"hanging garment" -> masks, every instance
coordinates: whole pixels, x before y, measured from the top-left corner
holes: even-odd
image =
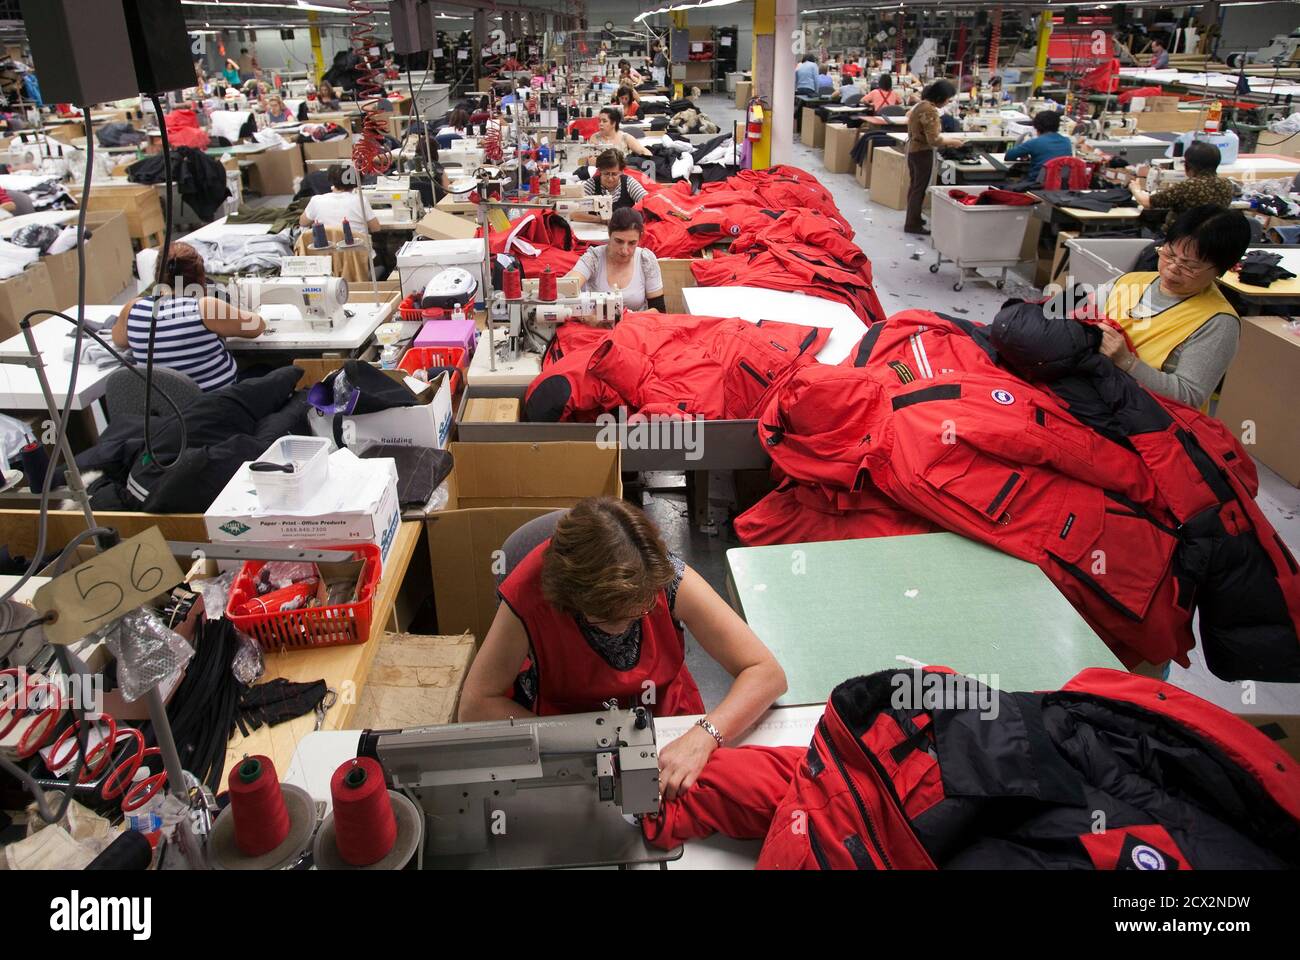
[[[685,664],[684,631],[672,615],[670,598],[661,590],[651,613],[639,619],[639,645],[633,665],[612,664],[588,642],[572,612],[556,610],[543,596],[541,577],[543,556],[550,539],[534,548],[500,584],[500,598],[523,624],[530,641],[529,657],[536,669],[537,682],[531,709],[540,716],[598,711],[611,698],[626,706],[642,704],[647,690],[654,690],[654,716],[671,716],[703,713],[705,709],[696,684]]]
[[[1057,692],[996,692],[964,677],[965,703],[951,695],[934,706],[899,705],[898,691],[956,678],[944,667],[920,671],[888,671],[848,680],[833,691],[803,760],[777,806],[757,864],[759,869],[1294,869],[1300,861],[1300,767],[1270,739],[1238,717],[1171,684],[1114,670],[1085,669]],[[778,787],[763,765],[751,774],[734,762],[710,783],[719,794],[746,790],[740,816],[762,808]],[[691,808],[670,803],[667,815],[676,834],[692,836]],[[716,814],[700,821],[700,831],[728,821]],[[1101,813],[1106,830],[1095,830]]]
[[[180,194],[186,203],[206,222],[212,220],[229,195],[225,169],[219,161],[200,150],[189,146],[183,146],[172,150],[171,164],[173,181],[177,183]],[[165,182],[164,156],[159,154],[144,157],[126,169],[130,182],[150,184]]]
[[[776,322],[749,323],[743,320],[654,313],[628,313],[618,325],[598,339],[567,323],[556,330],[559,357],[547,363],[525,393],[524,409],[527,422],[594,421],[597,415],[622,407],[648,415],[702,416],[708,419],[752,419],[758,415],[771,391],[800,366],[812,362],[830,330]],[[573,336],[580,345],[564,342]]]

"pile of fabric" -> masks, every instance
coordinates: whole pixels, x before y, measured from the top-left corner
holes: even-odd
[[[712,754],[694,786],[641,824],[648,842],[665,849],[717,833],[739,839],[764,839],[756,866],[761,869],[1092,869],[1096,870],[1293,869],[1300,865],[1300,767],[1262,732],[1222,709],[1171,684],[1114,670],[1085,669],[1058,691],[1026,693],[996,691],[943,668],[887,671],[846,681],[833,690],[808,747],[721,748]]]
[[[737,533],[746,544],[781,542],[792,531],[809,540],[914,533],[931,526],[951,530],[1039,566],[1126,665],[1174,661],[1187,666],[1196,614],[1206,666],[1226,680],[1300,681],[1300,568],[1256,504],[1257,480],[1252,460],[1218,420],[1149,392],[1097,351],[1101,329],[1039,304],[1011,302],[989,327],[922,310],[903,311],[870,328],[857,349],[838,367],[812,365],[798,370],[776,393],[760,418],[759,436],[783,486],[736,521]]]
[[[225,202],[229,195],[225,169],[219,161],[197,148],[183,146],[171,150],[171,176],[184,200],[205,223],[215,219],[217,211]],[[161,154],[145,156],[127,169],[128,180],[133,183],[151,184],[164,182],[166,178],[164,158]]]
[[[714,134],[719,132],[720,127],[692,106],[672,115],[669,120],[669,130],[676,135],[703,134]]]
[[[235,233],[222,235],[209,239],[193,238],[187,242],[202,256],[206,272],[209,276],[258,275],[272,276],[278,274],[285,257],[293,255],[292,229],[287,228],[278,233],[261,235]]]
[[[542,362],[542,371],[525,392],[524,419],[536,422],[572,421],[593,422],[600,415],[622,408],[645,415],[702,416],[708,419],[756,419],[774,391],[797,370],[811,362],[830,334],[828,329],[773,322],[752,324],[742,320],[653,313],[629,313],[613,330],[568,323],[560,326]]]
[[[489,231],[489,246],[493,255],[512,255],[519,261],[523,275],[530,278],[540,276],[548,269],[560,276],[570,271],[587,248],[587,244],[577,240],[569,223],[559,214],[552,211],[534,210],[514,221],[508,231]]]
[[[165,115],[165,123],[170,148],[191,147],[200,150],[206,150],[210,144],[209,134],[200,126],[197,114],[191,109],[176,109]]]

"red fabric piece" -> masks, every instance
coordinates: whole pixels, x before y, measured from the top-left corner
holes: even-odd
[[[862,74],[862,68],[855,62],[844,64],[841,68],[841,74],[856,78]]]
[[[1119,90],[1119,73],[1121,66],[1118,59],[1112,58],[1110,60],[1086,72],[1078,82],[1078,86],[1082,89],[1099,93],[1113,93]]]
[[[629,313],[595,345],[583,335],[583,346],[573,349],[561,343],[561,357],[547,364],[525,394],[525,417],[535,421],[594,421],[597,415],[621,407],[647,415],[702,416],[708,419],[755,419],[774,389],[799,367],[811,362],[829,335],[828,329],[770,322],[752,324],[742,320],[653,313]],[[557,339],[564,337],[565,324],[557,332]]]
[[[787,790],[805,750],[801,747],[746,746],[737,748],[720,748],[711,755],[693,786],[674,801],[664,801],[659,814],[642,819],[642,828],[647,841],[660,849],[673,849],[685,841],[705,838],[717,833],[736,839],[761,839],[767,834],[778,803]]]
[[[1089,188],[1092,178],[1090,165],[1079,157],[1057,157],[1047,162],[1043,169],[1044,190],[1084,190]]]
[[[585,141],[590,139],[599,128],[599,116],[588,118],[579,118],[571,121],[568,128],[571,136],[576,133]]]
[[[898,506],[872,486],[856,491],[841,491],[787,480],[734,520],[733,527],[741,543],[746,546],[800,543],[930,533],[938,529],[933,523]]]
[[[489,244],[492,254],[508,253],[518,258],[524,276],[530,278],[540,277],[548,267],[559,276],[568,273],[587,248],[586,244],[576,239],[567,221],[561,216],[551,211],[532,211],[512,223],[510,231],[490,231]]]
[[[184,110],[178,109],[166,114],[165,123],[170,147],[191,147],[202,150],[207,149],[210,143],[209,135],[200,127],[197,116],[193,110]]]
[[[1118,104],[1123,105],[1129,103],[1134,97],[1150,97],[1167,95],[1165,89],[1159,86],[1144,86],[1127,90],[1121,93],[1118,98]]]
[[[697,687],[685,663],[684,633],[671,613],[666,592],[660,591],[654,609],[641,619],[641,650],[637,665],[626,671],[615,670],[586,642],[572,614],[555,610],[544,598],[541,587],[542,558],[550,539],[532,550],[500,585],[501,598],[525,625],[539,679],[534,711],[541,716],[600,711],[605,701],[616,698],[621,704],[643,704],[646,691],[653,691],[655,716],[672,716],[705,713],[705,709]]]

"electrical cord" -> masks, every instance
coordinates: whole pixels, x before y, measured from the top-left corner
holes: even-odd
[[[27,569],[19,578],[0,598],[0,602],[9,600],[35,575],[40,566],[47,542],[48,528],[49,499],[54,477],[61,461],[75,394],[85,327],[86,281],[85,229],[94,158],[94,138],[89,106],[82,108],[87,145],[81,204],[77,221],[78,304],[77,309],[78,322],[68,387],[54,440],[54,447],[42,486],[38,518],[38,533],[37,544],[32,560]],[[20,325],[28,329],[32,317],[47,312],[38,310],[25,315]]]
[[[171,158],[165,119],[159,98],[156,94],[149,94],[158,118],[164,165],[164,181],[166,190],[164,242],[155,269],[155,277],[151,308],[151,320],[146,355],[144,429],[144,445],[151,462],[164,472],[176,466],[185,450],[185,444],[180,446],[174,458],[168,462],[164,462],[157,456],[152,444],[152,408],[154,352],[163,277],[166,265],[173,261],[170,254],[173,226],[173,192]]]

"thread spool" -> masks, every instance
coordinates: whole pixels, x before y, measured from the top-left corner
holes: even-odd
[[[562,181],[557,177],[551,177],[549,185],[549,195],[552,197],[557,197],[561,196],[562,188]]]
[[[328,239],[324,225],[319,221],[315,221],[312,227],[313,247],[317,249],[322,249],[328,246]]]
[[[231,771],[228,782],[236,845],[242,854],[248,857],[258,857],[275,849],[287,838],[290,827],[290,819],[273,763],[267,756],[258,755],[247,758]]]
[[[522,280],[520,272],[512,266],[503,272],[502,279],[502,292],[507,301],[516,301],[522,299]]]
[[[46,473],[50,462],[48,454],[45,449],[39,442],[34,441],[23,446],[20,453],[23,471],[29,488],[33,493],[41,493]],[[61,467],[52,479],[51,489],[61,488],[64,484],[64,471]]]
[[[543,302],[554,302],[557,298],[557,278],[553,271],[548,267],[539,278],[539,300]]]
[[[536,175],[530,180],[529,189],[530,196],[537,197],[540,193],[541,179],[540,175]]]
[[[362,757],[349,760],[338,767],[331,778],[331,785],[336,847],[343,860],[354,866],[366,866],[378,862],[390,852],[396,838],[397,826],[381,766],[374,758]]]
[[[342,228],[344,244],[347,246],[351,246],[355,243],[353,232],[349,220],[345,218],[342,221]]]

